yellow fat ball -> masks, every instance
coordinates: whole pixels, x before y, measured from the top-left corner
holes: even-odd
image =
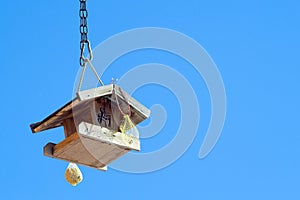
[[[68,167],[67,168],[65,173],[65,177],[66,181],[72,185],[73,186],[75,186],[81,182],[83,178],[82,174],[80,170],[77,165],[73,163],[69,163]]]

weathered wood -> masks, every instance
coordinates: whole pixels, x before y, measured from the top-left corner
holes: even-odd
[[[67,119],[64,121],[63,122],[65,137],[66,138],[70,136],[71,135],[76,132],[76,127],[74,121],[74,119],[72,118],[68,118],[70,119]]]
[[[135,99],[129,95],[123,90],[118,86],[115,86],[115,90],[118,97],[122,99],[124,101],[129,103],[131,107],[133,107],[134,110],[139,112],[139,113],[143,118],[144,119],[148,118],[150,115],[150,110],[140,103]]]
[[[60,117],[66,115],[67,112],[71,113],[72,107],[79,103],[79,101],[76,97],[75,99],[69,102],[61,108],[56,111],[40,122],[36,123],[30,125],[31,128],[33,133],[35,133],[43,131],[51,128],[55,128],[60,126],[62,125],[62,121],[56,120]],[[54,123],[55,122],[57,123]]]
[[[87,111],[90,107],[95,107],[95,103],[100,97],[105,97],[111,100],[112,91],[116,91],[117,96],[123,101],[127,103],[131,106],[131,114],[130,118],[135,125],[139,123],[150,116],[150,110],[148,109],[130,96],[118,86],[111,84],[112,85],[103,86],[96,88],[79,92],[77,93],[77,97],[75,98],[40,122],[36,123],[30,125],[32,132],[35,133],[54,128],[58,127],[63,125],[63,121],[64,121],[72,117],[75,119],[75,124],[78,124],[82,121],[78,121],[76,118],[83,116],[83,113]],[[115,101],[111,103],[116,103]],[[87,121],[87,119],[84,120]]]
[[[79,126],[79,132],[81,136],[88,137],[98,140],[105,143],[118,145],[121,148],[133,150],[140,151],[140,143],[139,139],[136,138],[121,132],[114,132],[104,127],[102,127],[84,122],[82,122]]]
[[[53,158],[58,159],[69,162],[74,163],[75,163],[86,166],[93,168],[95,168],[99,170],[106,171],[107,171],[107,166],[101,167],[96,165],[96,163],[92,164],[82,163],[83,162],[78,162],[78,160],[74,160],[69,158],[65,158],[57,157],[53,155],[53,148],[54,148],[56,144],[52,143],[48,143],[45,147],[44,145],[44,154],[45,156]]]
[[[115,116],[113,116],[113,113],[111,108],[111,104],[110,100],[106,98],[106,95],[105,97],[101,97],[94,101],[93,107],[92,105],[90,108],[90,112],[92,116],[93,120],[91,124],[99,125],[99,126],[108,128],[116,132],[119,130],[119,126],[118,121],[115,120]],[[87,120],[83,120],[80,122],[84,121],[89,123],[91,122],[85,121]],[[101,110],[105,112],[101,114]]]
[[[106,128],[84,122],[79,125],[78,133],[74,133],[69,136],[64,140],[56,145],[52,143],[47,144],[44,148],[44,155],[54,158],[56,158],[70,162],[72,162],[91,167],[99,169],[106,166],[121,156],[132,150],[140,151],[140,143],[138,139],[125,134],[124,133],[114,132]]]
[[[114,85],[112,84],[103,86],[95,88],[94,88],[87,90],[81,91],[77,93],[77,97],[82,101],[93,99],[97,99],[96,98],[112,94],[114,87]]]
[[[53,147],[57,144],[52,143],[48,143],[48,144],[44,146],[44,155],[49,157],[53,157]]]
[[[150,115],[150,110],[141,104],[135,99],[129,95],[117,85],[110,84],[110,85],[100,87],[91,89],[89,90],[81,91],[77,93],[77,97],[82,101],[93,99],[96,99],[103,96],[113,94],[113,91],[115,91],[117,96],[121,99],[127,103],[128,102],[129,104],[135,112],[138,112],[143,120],[149,117]],[[137,122],[138,123],[141,121]]]
[[[36,123],[30,125],[32,132],[35,133],[54,128],[58,127],[63,125],[63,121],[81,113],[85,112],[87,109],[89,104],[94,103],[91,101],[80,102],[78,98],[75,98],[49,116],[40,122]]]
[[[35,133],[64,125],[65,139],[57,144],[49,143],[44,147],[44,155],[47,156],[103,170],[106,170],[106,166],[121,156],[132,150],[140,151],[140,142],[138,138],[120,132],[120,126],[125,115],[120,107],[125,105],[130,111],[128,114],[134,124],[138,124],[150,115],[150,111],[130,96],[117,86],[112,84],[110,85],[84,91],[78,93],[76,98],[75,98],[40,122],[30,125],[33,133]]]

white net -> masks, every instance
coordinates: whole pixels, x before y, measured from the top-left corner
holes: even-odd
[[[125,93],[120,89],[118,91],[115,88],[111,98],[112,99],[111,104],[112,115],[115,122],[119,128],[119,131],[125,134],[132,136],[136,138],[139,138],[139,134],[138,130],[136,126],[131,119],[131,108]]]
[[[131,120],[129,116],[130,115],[124,115],[122,121],[121,119],[120,125],[119,127],[121,132],[124,133],[128,135],[130,135],[136,138],[139,138],[139,134],[138,130]]]

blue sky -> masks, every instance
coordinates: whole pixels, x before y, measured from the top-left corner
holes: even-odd
[[[79,1],[30,1],[12,0],[2,2],[1,50],[2,64],[0,81],[2,88],[1,102],[2,142],[0,149],[2,159],[1,166],[1,199],[118,199],[237,199],[299,199],[300,169],[299,103],[300,97],[299,71],[300,31],[300,2],[295,0],[277,1],[262,0],[246,1],[202,1],[198,0],[182,1],[104,1],[88,0],[90,39],[93,47],[113,35],[132,28],[149,27],[162,27],[176,30],[193,38],[205,48],[216,63],[223,78],[227,95],[227,116],[222,136],[213,151],[203,160],[198,160],[198,153],[210,120],[210,108],[209,95],[201,76],[197,75],[191,67],[176,57],[162,52],[154,51],[140,52],[123,57],[115,62],[102,77],[104,82],[108,83],[112,76],[117,77],[139,64],[154,62],[167,64],[183,74],[193,85],[201,105],[201,120],[198,133],[192,145],[184,155],[172,165],[157,172],[137,175],[125,173],[110,169],[106,173],[81,166],[85,180],[75,188],[65,182],[64,174],[67,163],[42,156],[42,147],[49,141],[57,142],[64,138],[61,128],[34,135],[30,131],[29,124],[42,119],[71,99],[73,87],[78,69],[79,41]],[[175,135],[180,115],[176,98],[163,87],[150,86],[138,91],[133,95],[148,107],[157,102],[165,105],[169,117],[166,125],[160,134],[143,142],[145,152],[154,150],[164,145]]]

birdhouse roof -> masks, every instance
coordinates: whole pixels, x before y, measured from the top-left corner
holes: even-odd
[[[73,117],[74,113],[78,113],[82,112],[98,99],[102,97],[106,96],[110,98],[114,91],[117,96],[120,99],[127,102],[130,106],[131,112],[135,113],[135,117],[131,120],[136,124],[139,123],[150,116],[150,110],[148,109],[132,97],[130,96],[118,86],[113,84],[103,86],[91,89],[78,92],[76,97],[72,100],[41,121],[30,125],[32,132],[35,133],[54,128],[62,126],[64,121]]]

